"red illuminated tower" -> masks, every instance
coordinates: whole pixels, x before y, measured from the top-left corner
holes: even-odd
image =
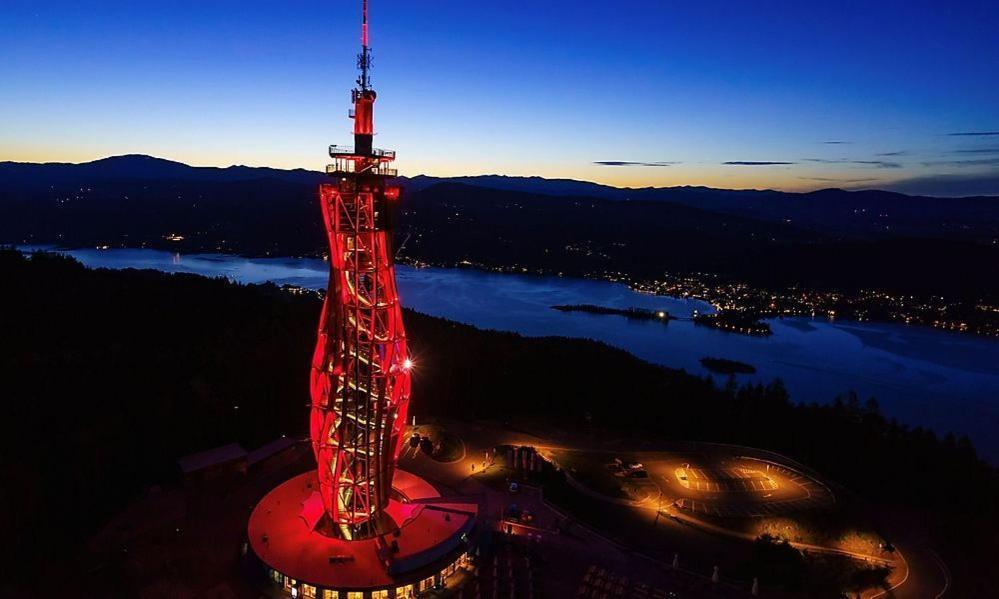
[[[443,497],[429,481],[395,467],[403,445],[410,386],[410,363],[394,274],[392,241],[400,189],[387,183],[396,173],[390,166],[395,153],[373,148],[373,111],[376,95],[368,79],[371,62],[367,26],[367,0],[363,0],[362,49],[358,57],[359,76],[353,93],[354,147],[329,146],[333,163],[326,167],[332,182],[320,185],[319,194],[329,245],[330,274],[311,366],[310,440],[318,469],[299,473],[268,492],[254,507],[247,524],[247,557],[264,579],[283,596],[331,599],[410,599],[439,590],[471,564],[470,552],[477,529],[478,504]]]
[[[332,145],[328,149],[333,162],[325,170],[336,182],[320,184],[319,194],[330,248],[330,276],[312,364],[310,433],[318,468],[319,486],[328,521],[346,540],[377,534],[394,525],[383,514],[389,498],[395,464],[401,449],[410,390],[410,365],[394,273],[392,241],[400,189],[386,183],[397,171],[388,167],[395,157],[395,152],[373,148],[373,112],[376,94],[370,85],[369,72],[371,57],[368,42],[367,0],[363,0],[362,49],[357,59],[360,75],[352,92],[354,128],[354,148]]]

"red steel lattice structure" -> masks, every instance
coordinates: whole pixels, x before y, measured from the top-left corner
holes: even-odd
[[[395,152],[373,148],[373,108],[376,97],[368,76],[371,62],[367,26],[367,0],[363,1],[362,50],[358,57],[360,75],[353,93],[354,147],[330,146],[331,163],[326,170],[337,182],[320,185],[319,193],[330,249],[330,275],[312,364],[310,434],[317,463],[320,492],[330,527],[348,540],[380,533],[388,526],[383,511],[389,499],[395,464],[401,449],[410,391],[410,365],[393,267],[392,238],[400,189],[386,183],[397,171],[388,167],[395,157]]]

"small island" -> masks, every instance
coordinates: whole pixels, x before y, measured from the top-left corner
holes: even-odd
[[[738,361],[721,358],[707,357],[702,357],[700,362],[705,368],[713,373],[730,375],[739,374],[754,374],[757,372],[755,366]]]
[[[758,314],[747,312],[735,312],[727,311],[714,314],[703,314],[695,315],[693,319],[695,325],[708,326],[722,331],[754,336],[769,336],[773,333],[768,323],[760,320]]]
[[[633,308],[617,308],[587,304],[575,304],[573,305],[558,305],[552,306],[553,309],[565,312],[583,312],[592,314],[607,315],[617,315],[636,320],[648,320],[661,321],[664,323],[674,319],[668,312],[662,310],[658,311],[632,307]]]

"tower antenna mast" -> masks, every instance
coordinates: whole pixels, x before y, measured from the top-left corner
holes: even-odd
[[[357,56],[358,67],[361,73],[357,81],[361,91],[367,91],[370,87],[370,81],[369,70],[371,66],[371,56],[369,44],[368,23],[368,0],[363,0],[362,5],[362,36],[361,34],[362,49],[361,53]]]

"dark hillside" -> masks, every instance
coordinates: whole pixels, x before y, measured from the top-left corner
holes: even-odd
[[[29,259],[14,251],[0,251],[0,375],[6,416],[0,420],[0,462],[3,562],[18,574],[0,581],[0,593],[51,566],[64,576],[80,543],[128,500],[149,486],[173,479],[177,456],[238,440],[250,449],[281,434],[305,435],[308,370],[319,305],[315,297],[290,294],[271,286],[240,286],[225,281],[147,271],[89,271],[69,258],[40,254]],[[879,413],[875,403],[850,398],[832,405],[793,405],[781,385],[716,388],[708,381],[641,361],[626,353],[594,342],[555,338],[537,339],[486,331],[407,311],[406,323],[415,361],[413,404],[417,414],[500,420],[516,416],[556,427],[586,429],[599,422],[599,433],[637,436],[650,440],[686,439],[746,444],[776,450],[800,460],[849,487],[878,509],[924,514],[958,580],[986,596],[988,561],[996,552],[999,493],[995,470],[978,460],[968,441],[901,426]],[[961,481],[958,492],[940,481]]]
[[[399,258],[452,266],[463,261],[486,267],[596,276],[620,274],[632,280],[660,278],[667,271],[673,274],[707,272],[759,286],[805,286],[819,290],[855,291],[859,288],[942,296],[974,303],[999,296],[997,278],[980,276],[999,260],[999,202],[994,198],[921,198],[886,192],[825,190],[807,194],[698,188],[618,189],[586,182],[488,176],[441,179],[426,177],[399,180],[409,191],[403,196]],[[317,204],[316,184],[326,178],[318,172],[242,167],[195,167],[145,156],[122,156],[81,164],[0,163],[0,242],[73,246],[156,247],[185,252],[226,252],[259,255],[319,255],[325,251],[325,236]]]
[[[441,183],[404,198],[401,237],[409,236],[403,254],[433,263],[452,263],[458,259],[489,267],[523,266],[529,269],[578,276],[620,272],[634,279],[657,278],[667,271],[676,273],[713,272],[768,288],[798,285],[819,289],[853,290],[871,288],[910,293],[938,293],[953,297],[995,297],[999,292],[999,280],[974,274],[988,272],[999,259],[999,246],[940,239],[884,238],[870,240],[833,238],[790,225],[716,213],[664,201],[620,201],[571,196],[550,196]]]

